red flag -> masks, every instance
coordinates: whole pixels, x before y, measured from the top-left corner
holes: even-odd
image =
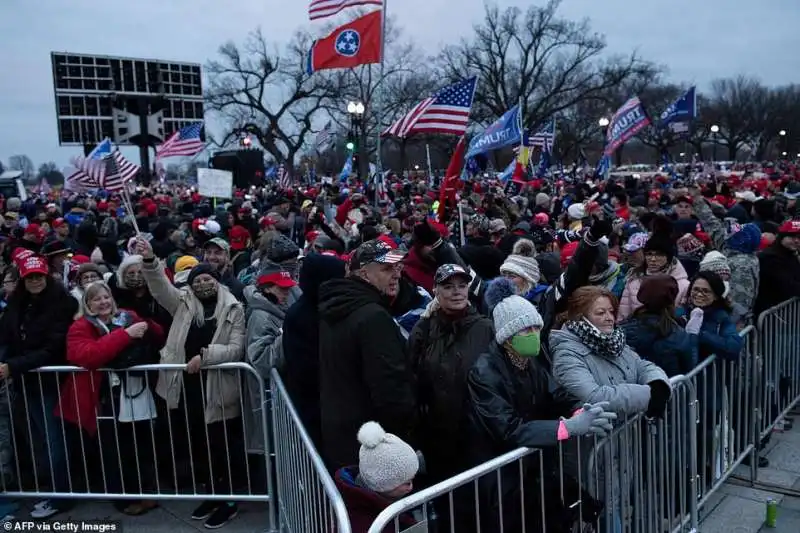
[[[444,222],[445,206],[449,198],[455,200],[455,192],[460,184],[460,177],[464,162],[464,158],[466,147],[466,141],[463,135],[457,145],[449,164],[443,181],[440,188],[440,194],[438,212],[437,214],[439,222]]]
[[[520,161],[517,161],[511,178],[513,182],[521,183],[522,184],[526,183],[526,179],[524,167]]]
[[[376,10],[335,29],[327,36],[314,42],[308,57],[307,72],[310,74],[318,70],[342,68],[352,68],[359,65],[377,63],[381,63],[382,41],[382,10]]]

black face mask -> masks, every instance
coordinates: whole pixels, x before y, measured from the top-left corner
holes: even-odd
[[[192,287],[192,289],[197,298],[201,300],[206,300],[215,297],[217,294],[218,289],[216,284],[203,284],[196,287]]]
[[[146,284],[145,280],[140,276],[133,276],[129,277],[127,275],[124,279],[125,285],[130,289],[138,289],[144,287]]]

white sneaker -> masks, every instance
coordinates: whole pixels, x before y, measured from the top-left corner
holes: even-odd
[[[30,514],[31,518],[48,518],[57,514],[61,512],[61,509],[53,506],[49,500],[43,503],[40,507],[34,507]]]

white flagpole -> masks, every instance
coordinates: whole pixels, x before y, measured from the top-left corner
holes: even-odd
[[[382,32],[381,39],[381,56],[380,71],[378,83],[378,87],[376,87],[376,99],[377,131],[377,144],[376,165],[378,174],[382,174],[383,170],[382,163],[382,156],[381,151],[382,141],[381,137],[384,111],[382,86],[385,73],[385,45],[387,12],[388,0],[384,0],[382,8],[381,19]]]
[[[430,152],[429,145],[430,144],[426,143],[427,167],[428,166],[429,183],[433,183],[433,172],[432,168]]]

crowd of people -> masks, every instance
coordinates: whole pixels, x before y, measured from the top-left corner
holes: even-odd
[[[272,369],[277,368],[306,428],[345,499],[355,532],[364,532],[382,509],[421,485],[431,485],[521,446],[553,450],[559,442],[607,434],[624,417],[639,413],[662,417],[671,396],[669,377],[688,372],[712,354],[736,362],[742,349],[741,329],[770,307],[800,294],[800,175],[788,169],[775,175],[679,178],[534,181],[515,194],[489,179],[462,182],[455,204],[439,205],[439,193],[427,179],[392,177],[386,196],[359,182],[253,187],[216,202],[183,185],[140,186],[130,195],[136,213],[127,213],[118,194],[53,192],[47,197],[2,199],[0,245],[4,265],[0,326],[0,377],[4,391],[0,416],[0,471],[4,487],[31,484],[15,465],[29,460],[36,485],[63,494],[103,485],[103,493],[141,493],[145,500],[117,500],[118,509],[134,517],[155,508],[158,502],[145,498],[165,476],[180,490],[183,480],[232,500],[203,502],[191,515],[209,528],[222,527],[239,512],[235,497],[248,469],[248,454],[265,447],[257,413]],[[520,475],[553,482],[558,463],[545,461],[545,472],[536,463],[481,483],[482,520],[521,532],[519,505],[539,509],[534,490],[519,498]],[[473,494],[452,499],[456,510],[437,513],[460,531],[474,530]],[[546,510],[562,518],[547,522],[552,531],[578,519],[556,494],[548,495]],[[75,501],[61,498],[39,502],[30,515],[44,519],[68,510]],[[208,369],[217,363],[249,362],[263,380],[244,379],[239,372]],[[155,363],[185,365],[182,370],[126,372],[130,366]],[[60,365],[82,366],[85,372],[35,372],[37,368]],[[603,507],[602,497],[584,495],[585,509]],[[1,501],[0,515],[13,515],[14,502]]]

